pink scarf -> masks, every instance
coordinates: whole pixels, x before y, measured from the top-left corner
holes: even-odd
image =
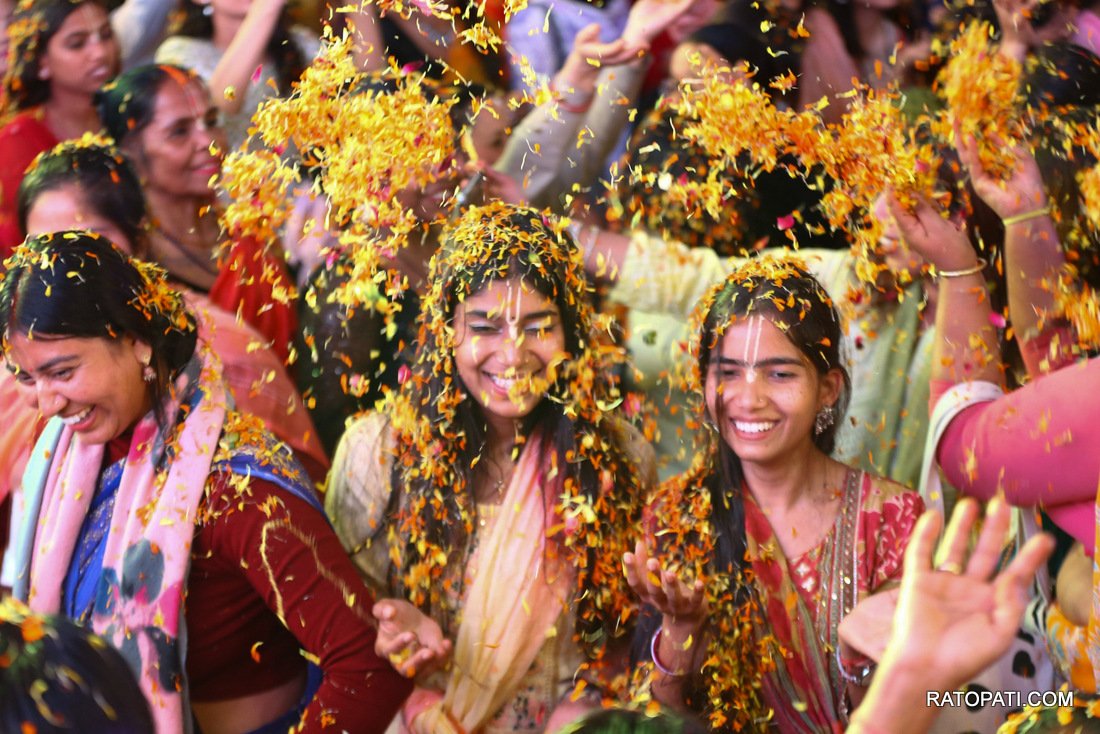
[[[134,669],[152,710],[159,734],[189,731],[191,719],[185,691],[182,608],[195,522],[226,413],[226,394],[220,378],[220,365],[212,355],[196,356],[176,381],[173,398],[163,407],[168,429],[161,432],[152,412],[137,422],[114,503],[91,621],[93,630],[117,646]],[[41,494],[28,502],[31,541],[24,545],[20,585],[32,610],[55,614],[61,608],[63,583],[102,468],[105,446],[84,444],[68,427],[46,432],[31,461],[24,484],[30,494],[41,487]]]

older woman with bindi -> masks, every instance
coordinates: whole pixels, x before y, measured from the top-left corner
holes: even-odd
[[[286,360],[298,320],[289,299],[293,289],[280,244],[221,230],[214,180],[221,170],[226,144],[219,113],[200,77],[174,66],[143,66],[126,72],[101,91],[95,100],[106,133],[115,141],[140,178],[149,213],[149,255],[167,269],[173,279],[192,290],[208,295],[212,303],[240,317],[259,332],[279,356]]]
[[[199,343],[195,319],[159,267],[131,259],[102,237],[83,231],[65,231],[30,238],[9,260],[0,293],[0,320],[6,361],[28,402],[49,418],[24,477],[27,516],[17,553],[15,595],[40,612],[61,613],[96,631],[119,649],[138,679],[160,732],[190,732],[193,724],[209,734],[326,730],[331,723],[349,731],[384,732],[410,686],[375,654],[369,595],[342,551],[299,464],[256,418],[232,411],[216,357]]]

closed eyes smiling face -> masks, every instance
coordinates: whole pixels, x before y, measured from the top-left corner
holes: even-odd
[[[513,422],[530,414],[546,394],[548,370],[565,358],[565,339],[559,311],[552,301],[517,278],[494,281],[459,304],[455,313],[455,363],[458,374],[470,395],[481,405],[487,421]]]

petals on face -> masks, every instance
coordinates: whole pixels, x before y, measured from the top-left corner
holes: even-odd
[[[514,278],[494,281],[459,304],[455,314],[456,341],[455,360],[457,371],[467,390],[485,410],[487,418],[511,420],[522,418],[531,412],[545,394],[548,370],[565,357],[565,337],[560,312],[553,302],[521,280]]]

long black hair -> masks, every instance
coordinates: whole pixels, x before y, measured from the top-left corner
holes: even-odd
[[[776,266],[761,267],[760,262],[753,261],[735,272],[717,289],[703,318],[698,334],[698,374],[704,386],[713,361],[720,351],[724,332],[728,326],[751,315],[761,315],[776,325],[809,361],[820,377],[835,369],[842,373],[843,387],[834,409],[834,421],[824,430],[811,436],[814,443],[826,456],[834,450],[838,430],[847,408],[851,390],[850,377],[843,363],[840,348],[843,332],[838,314],[830,298],[818,281],[795,262],[781,262]],[[740,460],[725,441],[718,440],[716,460],[704,480],[711,495],[717,539],[718,565],[722,568],[739,565],[744,556],[745,545],[743,509],[740,505],[739,494],[744,478]],[[723,416],[708,416],[715,423],[721,424]]]
[[[459,377],[454,360],[456,341],[454,318],[459,302],[496,280],[518,279],[556,304],[564,334],[566,361],[549,372],[550,384],[545,397],[525,420],[518,440],[530,439],[537,426],[549,446],[549,466],[557,467],[563,495],[574,497],[593,509],[593,518],[581,521],[583,540],[574,540],[571,550],[578,577],[574,598],[578,637],[596,659],[609,639],[625,633],[620,621],[629,616],[630,595],[621,570],[621,556],[634,541],[641,504],[640,475],[626,449],[626,430],[612,410],[621,400],[608,363],[594,342],[595,323],[578,248],[560,223],[537,210],[497,203],[467,209],[443,236],[442,248],[432,260],[430,288],[423,301],[416,359],[400,396],[405,422],[396,426],[403,443],[393,467],[393,487],[405,496],[403,506],[420,512],[404,519],[416,527],[399,541],[405,561],[395,584],[424,609],[446,602],[438,582],[442,570],[435,559],[442,555],[458,562],[477,521],[472,485],[473,468],[486,450],[487,426],[482,410]]]
[[[806,358],[820,377],[839,369],[844,383],[834,408],[834,423],[811,437],[818,450],[831,453],[850,393],[850,380],[841,358],[841,322],[831,300],[820,284],[797,261],[766,256],[748,262],[710,290],[696,310],[688,386],[698,406],[689,427],[696,430],[696,452],[691,468],[663,484],[654,511],[662,528],[661,551],[667,563],[706,580],[710,609],[707,660],[701,673],[691,675],[685,684],[685,697],[690,707],[755,728],[768,709],[760,696],[760,679],[773,644],[759,626],[763,623],[759,597],[754,591],[746,555],[748,545],[742,490],[745,479],[741,461],[717,430],[724,417],[709,415],[706,406],[707,377],[721,351],[727,327],[752,315],[762,316],[778,327]]]
[[[131,258],[104,237],[87,231],[63,231],[29,237],[6,262],[8,269],[0,286],[0,320],[5,348],[12,334],[34,334],[49,337],[103,338],[113,341],[129,336],[149,345],[152,351],[151,365],[156,376],[151,385],[154,410],[159,424],[164,427],[163,407],[175,378],[195,353],[197,337],[196,321],[185,309],[181,295],[169,286],[163,269]]]

